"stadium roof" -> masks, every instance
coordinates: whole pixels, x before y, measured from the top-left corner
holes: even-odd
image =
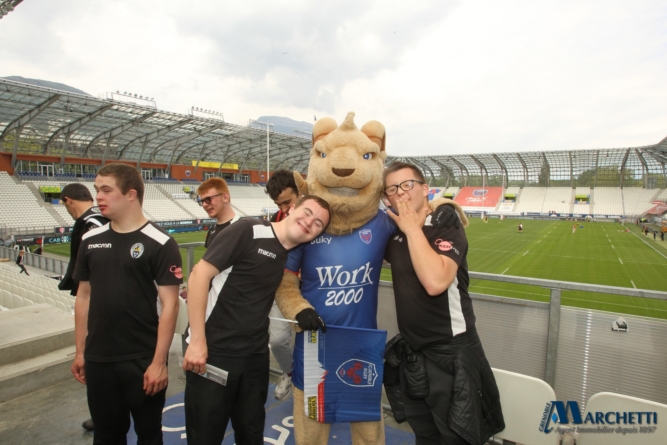
[[[188,164],[194,160],[238,164],[242,169],[259,170],[266,168],[266,131],[263,126],[242,126],[226,123],[220,115],[197,116],[195,110],[189,115],[157,110],[155,107],[111,99],[100,98],[21,83],[0,78],[0,144],[4,143],[5,152],[11,145],[12,152],[51,155],[82,157],[110,160],[129,160],[143,163]],[[309,137],[270,132],[270,147],[271,169],[282,168],[303,171],[307,169],[311,141]],[[20,131],[21,144],[8,144],[8,138],[15,142],[16,129]]]
[[[138,100],[134,103],[114,99],[124,94],[111,94],[111,98],[101,98],[0,79],[0,147],[5,151],[12,151],[14,161],[17,153],[59,155],[63,163],[65,156],[113,160],[127,160],[140,163],[186,164],[199,160],[203,161],[238,164],[241,169],[262,170],[266,169],[266,130],[260,125],[241,126],[227,123],[218,115],[196,113],[194,108],[187,115],[158,110],[151,101]],[[667,137],[657,144],[643,147],[533,152],[469,154],[438,156],[389,157],[388,162],[399,159],[417,163],[429,178],[453,185],[476,185],[500,180],[502,185],[532,185],[577,184],[577,179],[588,172],[593,172],[594,185],[610,185],[614,182],[652,178],[656,186],[667,187]],[[307,172],[311,142],[309,137],[270,132],[270,148],[271,170],[282,168]]]
[[[658,186],[664,188],[667,181],[667,173],[665,167],[667,160],[667,138],[654,145],[639,147],[531,152],[468,154],[445,156],[413,156],[399,159],[417,164],[423,170],[427,177],[440,178],[457,185],[479,185],[484,177],[487,184],[495,178],[506,178],[499,185],[515,184],[520,185],[538,184],[547,186],[556,184],[569,185],[577,185],[577,179],[587,172],[591,172],[588,179],[601,180],[599,185],[611,186],[614,181],[618,182],[634,180],[632,184],[651,188]],[[645,179],[655,177],[654,184],[640,184],[636,181]],[[592,183],[579,185],[597,185]]]

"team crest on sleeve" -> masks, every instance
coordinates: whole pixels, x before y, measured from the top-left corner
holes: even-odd
[[[363,360],[351,359],[341,364],[336,373],[340,380],[346,384],[352,386],[373,386],[378,375],[375,364]]]
[[[142,255],[144,251],[144,247],[142,243],[135,243],[131,248],[131,254],[132,258],[137,259],[142,256]]]
[[[371,229],[364,229],[359,231],[359,235],[362,241],[367,244],[371,244],[370,243],[372,239],[372,233]]]

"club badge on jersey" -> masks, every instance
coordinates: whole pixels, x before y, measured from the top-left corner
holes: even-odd
[[[307,416],[321,423],[336,423],[364,421],[379,421],[382,415],[381,406],[383,371],[383,358],[387,332],[382,330],[341,327],[328,325],[326,334],[319,331],[306,331],[303,336],[304,346],[304,409]]]

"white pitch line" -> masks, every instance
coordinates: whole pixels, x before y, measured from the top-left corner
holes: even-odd
[[[537,243],[540,243],[541,241],[542,240],[538,240]]]
[[[521,256],[525,256],[528,252],[529,254],[529,251],[527,251]]]
[[[510,269],[508,268],[504,270],[501,274],[502,275],[508,270]]]
[[[611,247],[614,249],[613,243]]]
[[[667,257],[652,246],[649,244],[635,233],[633,232],[629,232],[631,233],[651,248],[657,253],[666,259],[667,259]]]
[[[621,259],[619,257],[619,261],[623,266],[623,263]]]
[[[634,288],[636,289],[636,287],[635,283],[631,280],[631,282]]]

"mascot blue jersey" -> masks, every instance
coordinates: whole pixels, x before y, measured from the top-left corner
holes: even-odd
[[[301,293],[328,325],[377,329],[378,288],[384,252],[389,238],[396,230],[395,224],[382,210],[377,215],[362,227],[347,235],[335,236],[325,233],[309,243],[303,244],[289,253],[285,269],[295,272],[300,271],[302,282]],[[298,333],[296,337],[293,359],[294,365],[292,377],[293,385],[303,390],[303,333]]]

